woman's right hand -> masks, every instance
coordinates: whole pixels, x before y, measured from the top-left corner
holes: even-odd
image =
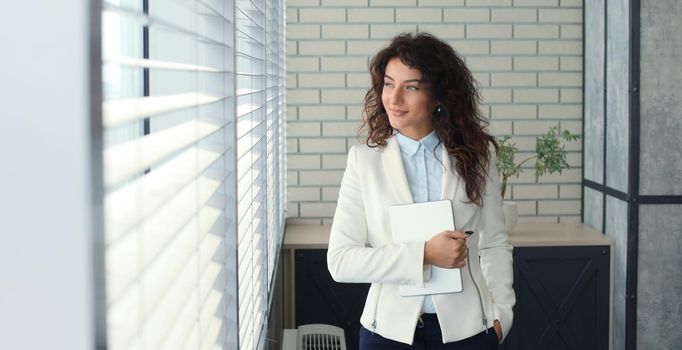
[[[466,241],[469,236],[462,231],[443,231],[426,241],[424,249],[424,263],[434,265],[443,268],[460,268],[465,266],[467,252]]]

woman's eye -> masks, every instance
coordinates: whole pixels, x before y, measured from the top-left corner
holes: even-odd
[[[384,86],[391,87],[392,85],[392,84],[388,82],[384,82]]]
[[[406,89],[409,90],[415,91],[419,90],[419,88],[415,86],[407,86]]]

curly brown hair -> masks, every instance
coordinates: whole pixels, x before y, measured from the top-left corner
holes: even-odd
[[[386,140],[394,134],[381,98],[383,89],[386,67],[390,59],[397,57],[406,65],[421,72],[423,82],[429,87],[427,91],[440,107],[430,116],[433,127],[448,154],[455,159],[452,171],[456,171],[464,180],[469,201],[481,206],[485,192],[486,176],[492,157],[489,150],[492,143],[496,153],[499,147],[494,137],[487,132],[488,122],[482,115],[478,107],[481,101],[474,78],[462,59],[451,46],[430,34],[421,32],[417,34],[403,33],[393,38],[389,46],[379,51],[370,63],[371,87],[365,95],[364,104],[364,117],[359,134],[367,127],[368,131],[365,143],[370,147],[383,147],[387,144]]]

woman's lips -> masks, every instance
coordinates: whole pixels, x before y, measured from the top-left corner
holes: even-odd
[[[407,112],[407,111],[392,109],[390,109],[391,114],[395,116],[402,116],[408,113]]]

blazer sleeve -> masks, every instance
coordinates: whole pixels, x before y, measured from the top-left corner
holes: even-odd
[[[495,153],[493,148],[492,152],[491,163],[488,168],[488,180],[485,191],[483,203],[481,222],[482,227],[479,242],[480,265],[493,300],[493,310],[494,318],[499,320],[502,328],[503,336],[499,343],[503,341],[512,325],[513,319],[512,307],[515,303],[515,294],[512,287],[513,281],[513,269],[512,246],[506,229],[503,208],[503,201],[500,190],[499,175],[495,163]]]
[[[362,191],[362,183],[358,168],[357,151],[355,146],[350,149],[347,161],[347,166],[342,180],[331,230],[327,256],[328,269],[333,279],[338,282],[379,283],[412,284],[423,286],[430,276],[430,265],[423,264],[424,254],[424,242],[419,242],[384,245],[380,247],[368,247],[368,229]]]

